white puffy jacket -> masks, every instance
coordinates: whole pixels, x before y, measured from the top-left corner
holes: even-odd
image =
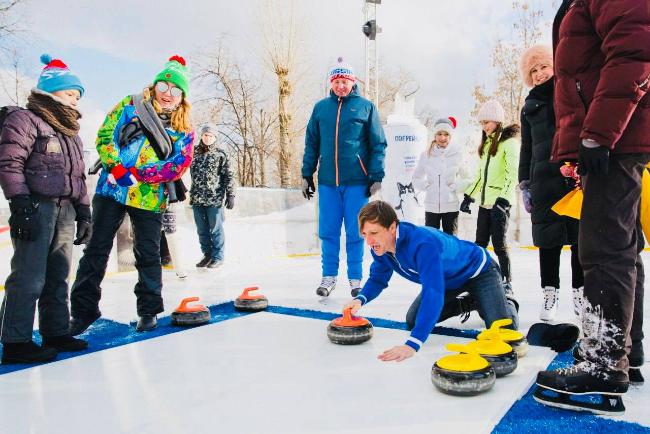
[[[431,155],[426,149],[420,157],[412,179],[414,188],[418,191],[425,191],[425,211],[433,213],[442,213],[455,212],[459,210],[459,196],[469,184],[470,180],[468,171],[463,166],[463,160],[460,150],[455,146],[451,144],[445,149],[434,146]]]

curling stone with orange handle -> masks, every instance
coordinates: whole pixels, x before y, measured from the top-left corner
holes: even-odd
[[[493,322],[489,330],[494,330],[498,332],[501,339],[512,347],[517,354],[518,358],[524,357],[528,350],[528,343],[523,334],[515,330],[502,328],[513,323],[511,319],[501,319]],[[483,330],[477,337],[478,340],[489,339],[490,333],[488,330]]]
[[[251,295],[250,292],[257,291],[260,287],[255,286],[245,288],[240,296],[236,299],[234,303],[235,309],[242,311],[246,311],[253,312],[264,310],[268,307],[268,299],[263,295],[259,294]]]
[[[212,317],[208,308],[202,305],[187,306],[190,303],[199,301],[199,297],[190,297],[182,300],[180,304],[171,316],[171,324],[179,326],[194,326],[204,324],[209,322]]]
[[[431,375],[432,383],[442,392],[453,395],[466,396],[475,395],[487,391],[493,387],[496,379],[494,370],[487,360],[479,355],[475,346],[470,345],[454,344],[452,343],[445,346],[448,351],[458,352],[461,354],[448,355],[441,358],[433,364]]]
[[[343,310],[343,316],[335,319],[331,321],[327,329],[327,335],[332,343],[344,345],[354,345],[363,343],[371,339],[373,335],[373,326],[367,319],[351,315],[351,307]]]

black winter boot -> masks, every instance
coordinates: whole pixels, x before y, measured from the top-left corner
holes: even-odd
[[[204,255],[204,256],[196,265],[197,269],[198,268],[206,267],[211,260],[211,259],[209,255]]]
[[[58,351],[61,352],[82,351],[88,347],[87,341],[80,339],[75,338],[70,335],[62,335],[64,336],[50,337],[43,337],[43,346],[46,347],[54,348]]]
[[[101,313],[97,312],[95,315],[87,317],[72,317],[70,321],[69,330],[69,336],[76,336],[81,334],[85,332],[96,320],[100,318]]]
[[[139,332],[151,331],[157,327],[157,319],[156,315],[143,315],[139,318],[136,329]]]
[[[47,347],[41,347],[32,341],[27,342],[15,343],[4,343],[2,361],[3,364],[16,364],[20,363],[29,364],[46,362],[55,359],[58,353],[56,349]]]

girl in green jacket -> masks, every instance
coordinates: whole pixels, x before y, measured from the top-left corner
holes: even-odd
[[[470,204],[478,200],[479,212],[477,221],[476,242],[479,246],[487,247],[491,237],[495,253],[498,257],[501,270],[503,276],[506,293],[512,294],[510,263],[506,236],[511,205],[515,199],[515,188],[517,184],[520,143],[517,137],[519,133],[519,125],[512,125],[504,128],[505,112],[500,103],[494,99],[483,104],[479,111],[478,117],[483,131],[481,143],[478,149],[480,162],[476,178],[465,191],[464,199],[460,207],[460,211],[470,213]]]

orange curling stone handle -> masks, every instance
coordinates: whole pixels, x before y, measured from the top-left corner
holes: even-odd
[[[252,295],[248,294],[253,291],[256,291],[260,288],[256,286],[252,286],[254,287],[248,287],[244,289],[242,293],[238,298],[238,299],[245,300],[253,300],[264,299],[265,297],[266,296],[260,294]]]
[[[335,319],[332,322],[334,325],[342,327],[354,327],[363,326],[369,324],[368,320],[362,317],[353,316],[351,312],[351,308],[347,308],[343,310],[343,316]]]
[[[175,312],[184,313],[199,312],[204,311],[208,308],[202,305],[188,306],[188,304],[194,302],[199,301],[199,297],[189,297],[182,300],[180,304],[177,308]]]

